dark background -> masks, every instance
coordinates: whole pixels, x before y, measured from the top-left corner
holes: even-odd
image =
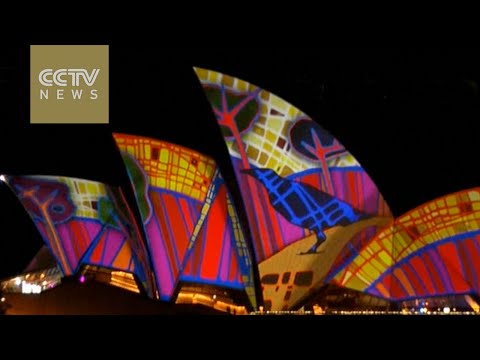
[[[480,172],[477,168],[480,139],[480,101],[478,88],[480,80],[480,50],[467,48],[163,48],[130,48],[110,45],[110,125],[29,125],[29,46],[0,49],[0,173],[61,175],[85,178],[122,186],[130,192],[128,179],[111,135],[112,131],[144,135],[181,144],[216,158],[238,201],[230,160],[218,127],[192,67],[197,66],[220,71],[253,83],[278,95],[304,111],[340,140],[368,172],[388,202],[395,216],[442,195],[480,185]],[[27,214],[5,184],[0,184],[0,279],[21,271],[43,243]]]

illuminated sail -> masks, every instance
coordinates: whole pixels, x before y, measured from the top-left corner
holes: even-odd
[[[278,97],[256,86],[239,79],[213,71],[195,68],[196,73],[203,87],[220,127],[229,151],[247,214],[262,283],[265,307],[278,310],[291,308],[316,287],[322,285],[344,267],[376,232],[390,221],[391,214],[387,205],[373,182],[352,155],[330,134],[301,111]]]
[[[74,178],[53,176],[7,176],[6,181],[29,214],[64,274],[68,276],[74,275],[82,264],[88,264],[133,273],[140,279],[148,294],[153,295],[152,283],[148,276],[148,265],[145,259],[145,252],[141,250],[141,241],[138,231],[120,190],[98,182]]]
[[[256,308],[256,301],[251,259],[234,207],[229,195],[228,190],[218,171],[211,190],[214,196],[207,214],[192,246],[187,254],[185,263],[179,280],[195,283],[202,283],[223,286],[236,289],[245,289],[253,307]]]
[[[445,196],[427,203],[398,218],[393,224],[382,231],[356,256],[350,264],[336,275],[334,280],[338,285],[350,288],[392,300],[404,300],[429,297],[473,293],[480,294],[480,187]]]
[[[139,136],[120,134],[113,134],[121,153],[133,186],[144,227],[161,299],[171,300],[179,280],[207,283],[236,288],[241,287],[245,289],[254,305],[253,280],[251,263],[235,213],[228,199],[228,193],[214,160],[182,146]],[[217,257],[219,250],[222,257]]]

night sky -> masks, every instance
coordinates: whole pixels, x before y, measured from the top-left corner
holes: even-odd
[[[110,48],[110,125],[29,125],[29,46],[0,49],[0,173],[58,175],[85,178],[121,186],[130,193],[127,176],[110,132],[124,132],[157,138],[190,147],[215,158],[238,200],[238,195],[228,154],[215,119],[192,69],[196,66],[217,70],[253,83],[276,94],[301,109],[334,135],[358,160],[376,183],[396,216],[437,197],[460,190],[480,185],[480,172],[477,168],[480,139],[480,49],[331,48],[127,48],[112,44]],[[30,219],[18,201],[4,184],[0,184],[0,280],[23,270],[42,243]]]

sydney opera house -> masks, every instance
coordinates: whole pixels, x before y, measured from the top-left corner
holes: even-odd
[[[122,188],[89,180],[61,176],[13,175],[3,174],[0,179],[11,189],[32,219],[45,245],[22,274],[1,281],[2,303],[20,296],[33,297],[55,291],[66,284],[100,284],[148,300],[148,304],[169,304],[172,313],[186,304],[202,306],[226,314],[337,313],[478,313],[480,296],[480,188],[467,189],[435,199],[395,219],[373,181],[354,157],[337,139],[297,108],[271,93],[243,80],[205,69],[194,68],[219,125],[231,159],[241,197],[236,202],[215,160],[181,145],[131,134],[113,133],[114,139],[130,179],[135,201],[127,201]]]

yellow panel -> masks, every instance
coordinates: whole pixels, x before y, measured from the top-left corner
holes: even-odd
[[[198,171],[202,174],[206,173],[205,172],[205,163],[202,161],[200,161],[198,165]]]
[[[97,193],[97,188],[95,184],[91,183],[87,183],[87,185],[88,193],[95,194]]]
[[[214,169],[212,166],[208,165],[207,164],[205,176],[210,177],[212,176]]]
[[[378,259],[374,258],[371,261],[372,266],[373,266],[378,270],[383,273],[386,269],[388,264],[385,264],[379,261]]]
[[[361,267],[362,267],[365,262],[364,258],[363,258],[360,253],[360,255],[356,257],[353,261],[354,264],[360,268]]]
[[[158,160],[162,163],[167,164],[168,164],[169,160],[169,150],[165,148],[162,148],[160,152],[160,156]],[[155,160],[157,160],[156,158]]]
[[[449,196],[446,198],[446,202],[448,206],[453,206],[457,204],[457,201],[455,196]]]
[[[365,274],[369,274],[367,275],[372,278],[376,278],[380,276],[381,273],[372,265],[373,264],[368,263],[361,269],[363,270]]]
[[[264,152],[262,152],[258,161],[262,167],[263,166],[264,166],[268,159],[268,155]],[[480,204],[479,205],[480,207]]]
[[[409,249],[409,254],[415,252],[426,245],[426,244],[419,243],[415,243],[411,245]]]
[[[388,249],[390,252],[392,248],[392,239],[388,238],[384,238],[386,239],[382,239],[381,243],[382,243],[384,249]]]
[[[480,201],[480,193],[477,191],[472,191],[468,193],[469,197],[471,201]]]
[[[461,232],[456,232],[454,227],[453,226],[449,226],[447,230],[451,237],[452,236],[457,235],[457,234],[461,234]]]
[[[172,165],[178,165],[179,163],[179,155],[177,153],[173,153],[172,156],[172,157],[171,161]]]
[[[392,262],[392,258],[386,251],[382,251],[381,253],[380,251],[379,257],[382,261],[383,262],[388,265],[391,266],[393,261]]]
[[[377,242],[373,242],[370,246],[371,250],[375,253],[381,250],[381,247]]]
[[[210,71],[207,76],[208,76],[208,80],[212,82],[213,83],[217,83],[219,78],[219,74],[221,76],[220,74],[216,72]]]
[[[451,208],[449,210],[449,214],[451,215],[455,215],[460,214],[460,209],[456,207]]]
[[[411,219],[411,215],[407,215],[402,217],[398,220],[398,222],[403,223],[409,221]]]
[[[439,233],[441,237],[441,238],[445,238],[449,237],[449,236],[448,232],[444,229],[441,229],[439,232]]]
[[[267,131],[266,135],[267,141],[268,139],[271,143],[275,143],[278,136],[279,135],[277,135],[270,131]]]
[[[296,117],[299,112],[297,109],[292,106],[288,110],[288,116],[291,118],[296,118]]]
[[[417,228],[420,233],[422,234],[428,230],[427,226],[424,224],[420,224]]]
[[[198,199],[200,198],[200,193],[198,189],[193,189],[191,193],[191,197]]]
[[[248,89],[248,83],[242,80],[238,79],[237,78],[236,88],[241,91],[247,91]]]
[[[148,144],[147,143],[144,147],[145,158],[148,160],[152,159],[151,158],[151,146]]]
[[[188,162],[183,158],[180,159],[179,167],[183,169],[187,169],[188,167]]]
[[[428,235],[427,235],[423,238],[425,242],[429,244],[435,242],[436,238],[435,240],[434,237],[430,234]]]
[[[205,69],[197,68],[195,68],[195,71],[198,77],[202,80],[206,80],[208,77],[208,75],[209,71]]]
[[[281,120],[275,119],[271,119],[268,124],[268,126],[272,129],[277,131],[281,130],[282,126],[283,125]]]
[[[269,110],[268,106],[266,104],[262,104],[261,107],[261,114],[266,114],[264,115],[268,114],[268,110]]]
[[[278,163],[276,159],[272,157],[269,161],[267,165],[267,168],[274,169],[277,164]]]
[[[273,106],[277,108],[284,109],[286,104],[285,105],[285,101],[280,98],[276,96],[272,95],[270,101],[270,102]]]

